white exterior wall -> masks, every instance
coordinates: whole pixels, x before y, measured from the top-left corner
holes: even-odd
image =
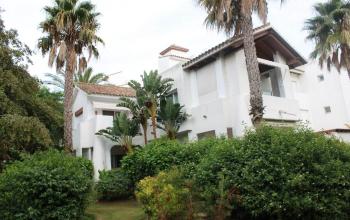
[[[75,89],[76,94],[73,105],[73,142],[73,146],[77,156],[82,156],[82,149],[88,149],[88,159],[91,159],[94,165],[95,178],[97,179],[99,170],[111,169],[111,156],[110,152],[112,147],[119,144],[114,143],[102,136],[95,135],[95,133],[102,129],[112,126],[113,121],[113,117],[102,115],[102,110],[111,110],[126,111],[126,108],[116,107],[116,106],[119,101],[119,97],[96,95],[90,95],[78,88]],[[133,139],[133,143],[136,145],[143,145],[143,136],[138,136]],[[78,110],[83,107],[83,114],[77,117],[74,114]],[[148,137],[152,136],[149,129]]]
[[[185,105],[185,110],[192,116],[184,123],[180,131],[190,130],[189,136],[190,140],[195,140],[198,133],[215,130],[216,135],[226,134],[228,128],[232,128],[234,136],[242,136],[246,128],[252,126],[249,114],[249,85],[243,49],[226,56],[220,56],[214,61],[195,70],[189,71],[184,71],[180,63],[165,71],[159,73],[166,77],[174,78],[174,86],[177,90],[180,104]],[[350,99],[346,99],[346,94],[350,94],[350,80],[345,73],[339,74],[334,69],[330,72],[323,70],[314,62],[298,68],[305,70],[299,74],[291,73],[283,57],[278,53],[274,55],[275,62],[259,59],[259,63],[280,68],[282,76],[278,79],[282,87],[282,97],[263,95],[265,110],[264,119],[283,121],[306,121],[310,127],[316,131],[338,128],[346,128],[344,123],[350,123]],[[319,83],[317,76],[320,72],[324,74],[325,81]],[[331,106],[332,112],[325,115],[324,106]]]

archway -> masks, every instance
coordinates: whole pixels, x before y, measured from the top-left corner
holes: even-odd
[[[111,157],[111,167],[112,169],[119,168],[121,165],[121,160],[126,154],[126,153],[123,147],[116,145],[117,146],[113,146],[110,151]]]

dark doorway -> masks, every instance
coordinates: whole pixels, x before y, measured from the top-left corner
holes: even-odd
[[[121,161],[122,159],[126,154],[125,150],[120,146],[113,146],[111,149],[111,168],[113,169],[122,167],[121,166]]]

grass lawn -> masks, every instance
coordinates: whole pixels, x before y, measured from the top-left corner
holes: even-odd
[[[91,206],[87,209],[87,213],[89,216],[93,216],[95,217],[90,219],[100,220],[142,220],[146,219],[146,217],[141,208],[136,201],[132,200],[126,200],[128,201],[108,202],[100,202],[95,204]]]

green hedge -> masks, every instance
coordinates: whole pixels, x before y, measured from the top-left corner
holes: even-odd
[[[176,141],[164,140],[157,140],[152,142],[143,148],[137,150],[132,154],[125,156],[122,161],[122,168],[135,184],[140,180],[148,176],[153,176],[162,171],[178,165],[186,166],[189,174],[193,168],[212,146],[218,145],[220,143],[225,141],[221,139],[207,139],[199,142],[186,144],[182,144]]]
[[[223,146],[219,145],[213,148],[198,165],[194,179],[205,200],[215,202],[220,196],[217,188],[221,183],[224,187],[227,193],[232,193],[230,202],[233,215],[237,218],[275,219],[350,219],[350,146],[335,139],[331,139],[303,128],[297,129],[277,128],[263,126],[255,131],[250,131],[238,142]]]
[[[119,169],[115,169],[115,170],[104,171],[100,171],[99,181],[98,181],[96,186],[95,188],[97,192],[97,196],[99,200],[114,200],[125,199],[131,197],[133,194],[133,189],[131,180],[128,177],[123,171]]]
[[[80,219],[83,215],[88,202],[93,182],[91,177],[93,172],[91,162],[80,158],[79,159],[56,151],[50,151],[46,152],[40,152],[28,157],[21,162],[18,161],[7,167],[0,176],[0,219],[16,220],[37,219]]]

